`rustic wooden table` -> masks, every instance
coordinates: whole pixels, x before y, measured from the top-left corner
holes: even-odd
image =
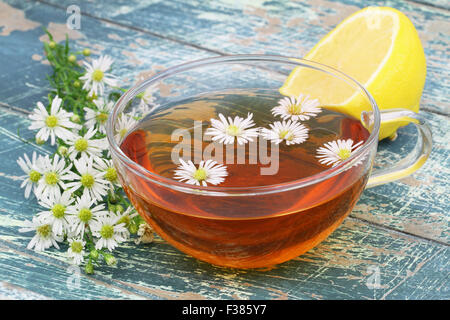
[[[447,0],[388,1],[328,0],[292,1],[230,1],[168,0],[88,1],[56,0],[34,1],[8,0],[0,3],[0,260],[0,298],[27,299],[330,299],[449,299],[449,224],[450,86],[449,80],[450,4]],[[38,208],[36,200],[24,200],[19,177],[22,173],[16,162],[17,157],[35,150],[43,154],[49,149],[21,140],[33,138],[27,117],[37,101],[45,101],[48,90],[46,76],[50,69],[43,56],[42,42],[46,40],[42,27],[46,27],[62,42],[67,31],[76,48],[90,47],[94,54],[109,54],[117,60],[114,73],[122,78],[125,86],[170,66],[200,58],[235,53],[265,53],[300,57],[343,18],[366,5],[392,6],[404,12],[417,27],[427,56],[428,73],[420,111],[431,125],[433,133],[433,151],[429,160],[418,172],[403,180],[366,190],[352,213],[328,239],[305,255],[267,271],[243,271],[214,267],[185,255],[161,240],[147,245],[126,244],[117,251],[120,261],[116,267],[104,267],[92,276],[79,274],[79,287],[69,286],[76,274],[64,258],[64,251],[49,250],[41,254],[26,249],[30,235],[17,233],[24,221],[31,218]],[[380,143],[380,157],[386,163],[401,156],[414,142],[414,129],[410,126],[401,129],[398,141]],[[66,8],[74,2],[82,9],[81,30],[68,30],[66,26]]]

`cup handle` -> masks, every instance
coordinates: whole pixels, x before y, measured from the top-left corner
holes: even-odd
[[[421,116],[411,110],[405,109],[390,109],[381,111],[381,123],[397,123],[401,122],[405,124],[412,123],[417,127],[419,135],[417,143],[414,149],[404,158],[395,164],[386,168],[376,169],[371,172],[366,188],[373,187],[403,178],[411,174],[420,168],[427,161],[432,149],[432,134],[429,127]]]

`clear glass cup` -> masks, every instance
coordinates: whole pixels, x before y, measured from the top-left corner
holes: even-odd
[[[134,86],[120,97],[108,119],[107,133],[111,154],[124,190],[139,213],[155,230],[161,237],[180,250],[201,260],[217,265],[238,268],[255,268],[272,266],[299,256],[318,244],[334,231],[351,211],[365,188],[403,178],[418,169],[426,160],[431,151],[431,132],[418,114],[406,109],[393,109],[380,111],[370,93],[357,81],[333,68],[317,63],[295,58],[261,55],[236,55],[203,59],[167,69]],[[320,74],[311,86],[327,86],[327,90],[348,90],[357,96],[361,112],[359,121],[370,133],[364,144],[347,159],[340,164],[302,179],[271,185],[244,187],[199,186],[186,184],[151,172],[127,156],[120,147],[123,136],[118,123],[124,113],[133,113],[141,107],[148,89],[153,93],[151,98],[156,106],[148,112],[157,112],[159,108],[174,106],[185,97],[226,90],[269,89],[280,88],[294,68],[305,68],[311,73]],[[372,170],[377,149],[380,124],[386,122],[415,123],[419,137],[416,147],[409,155],[397,163],[382,169]]]

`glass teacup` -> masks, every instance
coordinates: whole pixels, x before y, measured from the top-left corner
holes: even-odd
[[[124,190],[139,213],[159,235],[180,250],[196,258],[217,265],[239,268],[255,268],[272,266],[299,256],[318,244],[334,231],[351,211],[365,188],[402,178],[417,170],[426,160],[431,150],[431,132],[416,113],[405,109],[392,109],[380,112],[373,98],[362,85],[350,77],[330,67],[304,60],[277,56],[253,55],[238,55],[204,59],[184,64],[165,70],[138,84],[125,93],[117,102],[108,120],[107,133],[111,154]],[[406,158],[388,168],[372,170],[377,147],[381,122],[400,122],[404,124],[411,122],[417,126],[419,137],[416,147]],[[320,102],[321,97],[312,96],[307,92],[298,93],[293,97],[285,97],[278,92],[294,68],[308,71],[308,88],[323,87],[328,91],[338,90],[347,92],[357,104],[359,117],[350,116],[336,101]],[[208,180],[206,171],[199,170],[203,166],[208,167],[214,156],[214,166],[227,168],[227,174]],[[267,127],[252,135],[239,127],[244,122]],[[206,131],[213,126],[224,129],[223,134],[207,138]],[[192,167],[190,179],[177,179],[177,169],[188,173]],[[265,150],[265,162],[258,158],[267,144],[261,142],[268,142],[270,151]],[[288,132],[294,122],[297,127],[297,135]],[[237,164],[240,150],[243,162]],[[232,157],[226,158],[231,149],[234,153]],[[316,118],[318,108],[323,112]],[[220,146],[224,147],[223,153],[218,152]],[[309,103],[309,113],[304,104]],[[274,121],[269,128],[267,121]],[[273,140],[271,134],[279,134]]]

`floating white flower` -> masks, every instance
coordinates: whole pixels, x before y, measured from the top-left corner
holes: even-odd
[[[113,59],[108,56],[100,56],[100,59],[94,59],[91,64],[84,61],[83,63],[86,68],[86,73],[79,79],[84,81],[83,89],[89,90],[89,96],[102,96],[104,92],[105,88],[105,84],[112,86],[117,86],[117,79],[111,74],[107,73],[111,67]]]
[[[43,219],[43,220],[52,225],[52,231],[55,235],[59,236],[63,235],[69,231],[69,224],[67,212],[67,207],[73,203],[72,192],[66,191],[62,194],[58,191],[55,197],[51,199],[44,198],[39,201],[39,205],[50,210],[38,212],[40,213],[36,214]]]
[[[98,130],[91,128],[83,135],[85,136],[74,135],[65,142],[69,145],[67,153],[72,161],[79,155],[85,155],[90,156],[101,157],[104,149],[105,151],[107,147],[107,143],[104,138],[98,139],[92,139]]]
[[[32,239],[26,247],[30,250],[34,248],[35,251],[43,251],[53,246],[59,249],[57,242],[60,242],[64,239],[55,235],[52,231],[52,225],[41,218],[36,216],[30,221],[25,221],[25,227],[19,229],[19,232],[28,232],[35,231],[36,233]]]
[[[67,251],[68,256],[72,261],[75,265],[79,265],[84,261],[84,257],[85,253],[84,248],[86,242],[79,238],[68,239],[69,243],[69,247]]]
[[[74,165],[79,174],[72,172],[70,174],[70,178],[74,182],[67,183],[67,187],[73,192],[81,188],[82,188],[84,194],[89,194],[91,198],[95,198],[99,201],[102,201],[102,199],[107,193],[108,188],[107,181],[102,178],[103,173],[94,168],[93,167],[93,157],[82,155],[80,159],[74,160]]]
[[[226,168],[226,166],[219,164],[215,161],[210,159],[205,161],[201,161],[198,168],[197,168],[190,159],[187,163],[182,159],[180,159],[180,164],[175,171],[174,179],[191,184],[207,186],[208,182],[210,184],[216,185],[224,181],[226,176],[228,175]]]
[[[79,236],[83,237],[87,227],[91,227],[92,223],[98,220],[98,218],[107,215],[108,213],[105,209],[105,204],[100,204],[96,205],[96,199],[92,199],[88,193],[86,193],[77,198],[75,204],[67,208],[68,218],[70,223],[71,229],[71,233],[75,236]]]
[[[118,223],[118,217],[113,214],[111,214],[107,216],[100,217],[98,221],[93,221],[91,230],[92,230],[94,236],[98,238],[95,247],[98,251],[99,250],[106,247],[110,252],[121,242],[128,240],[124,235],[129,235],[129,231],[125,228],[125,223]]]
[[[35,192],[38,184],[42,176],[43,171],[41,165],[42,160],[42,156],[37,157],[36,152],[33,152],[31,161],[25,153],[23,158],[19,157],[17,162],[23,171],[27,174],[24,179],[20,187],[23,188],[25,187],[25,198],[29,198],[31,191]]]
[[[318,155],[316,157],[320,159],[319,162],[326,165],[331,165],[333,167],[350,157],[352,153],[359,149],[359,148],[365,141],[361,141],[353,145],[353,140],[351,139],[344,140],[338,139],[338,140],[330,142],[324,144],[324,147],[320,147],[316,150]],[[361,159],[353,165],[358,165],[362,163]]]
[[[113,164],[112,160],[99,158],[94,158],[94,165],[93,163],[94,168],[103,173],[103,178],[107,181],[110,186],[111,189],[115,186],[121,187],[118,177],[117,171]]]
[[[253,141],[253,138],[258,136],[259,132],[259,128],[250,128],[255,125],[253,119],[252,121],[253,114],[249,113],[246,119],[236,116],[233,120],[231,117],[225,118],[224,114],[219,114],[220,121],[216,119],[211,119],[211,123],[213,128],[208,128],[205,133],[205,135],[211,135],[213,141],[219,140],[218,142],[226,144],[233,144],[237,140],[238,144],[241,145],[249,141]]]
[[[320,104],[318,99],[309,99],[309,95],[300,94],[298,97],[294,96],[284,98],[280,100],[278,105],[272,109],[272,114],[281,116],[283,120],[290,119],[294,121],[303,121],[315,116],[321,112],[321,108],[318,107]]]
[[[34,130],[39,129],[36,135],[36,139],[42,142],[46,142],[50,136],[51,141],[51,145],[55,145],[56,137],[66,140],[74,134],[68,129],[73,129],[80,130],[81,126],[70,121],[70,119],[73,113],[65,111],[61,106],[62,99],[57,96],[53,100],[51,106],[50,112],[49,114],[44,106],[41,102],[37,102],[37,106],[29,117],[33,121],[29,127],[30,130]]]
[[[72,173],[70,171],[72,164],[66,165],[65,159],[58,156],[56,153],[52,161],[47,154],[45,157],[41,158],[40,162],[42,169],[42,178],[40,179],[35,191],[36,197],[40,199],[46,198],[53,199],[60,194],[60,187],[64,190],[66,186],[65,182],[71,179],[70,177]]]
[[[115,126],[115,133],[116,131],[115,138],[117,143],[121,143],[130,130],[136,126],[138,122],[132,117],[124,114],[121,114],[121,115],[118,119]]]
[[[267,140],[269,140],[277,144],[282,143],[280,142],[285,141],[287,145],[294,144],[299,144],[305,142],[308,136],[309,129],[305,126],[297,121],[293,121],[289,120],[287,121],[283,120],[283,122],[278,121],[270,125],[271,129],[263,128],[260,134]]]
[[[85,112],[85,121],[86,119],[85,126],[88,128],[96,128],[100,133],[106,134],[106,123],[110,112],[113,108],[115,102],[111,101],[106,103],[103,99],[97,99],[92,101],[98,109],[96,110],[86,107],[84,108]]]

